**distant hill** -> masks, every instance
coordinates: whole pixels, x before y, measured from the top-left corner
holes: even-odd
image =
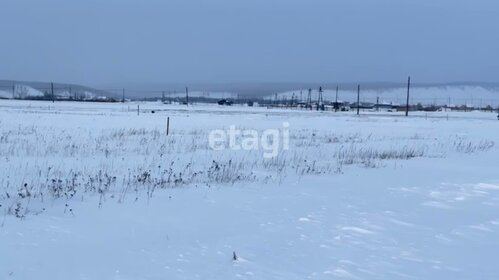
[[[325,100],[333,100],[335,96],[335,87],[340,86],[339,100],[355,101],[357,84],[351,83],[284,82],[280,83],[171,83],[111,85],[106,89],[98,89],[82,85],[58,83],[54,83],[54,93],[60,99],[76,98],[82,100],[106,99],[113,98],[121,101],[123,88],[125,88],[126,99],[159,98],[163,95],[167,98],[184,98],[187,85],[190,97],[213,99],[257,98],[274,99],[276,94],[280,98],[300,100],[305,99],[309,88],[312,88],[312,99],[316,100],[319,87],[323,87]],[[499,106],[499,83],[457,82],[455,83],[413,83],[411,87],[411,102],[417,102],[425,104],[446,104],[451,103],[460,104],[486,104],[494,106]],[[363,82],[361,86],[361,101],[372,102],[378,101],[387,103],[400,104],[405,103],[406,83],[382,82]],[[47,82],[40,82],[0,80],[0,98],[12,98],[14,93],[15,98],[42,98],[51,92],[51,84]]]
[[[19,81],[13,80],[0,80],[0,98],[39,98],[51,94],[52,84],[48,82]],[[58,98],[67,99],[77,97],[80,99],[103,98],[119,98],[117,95],[110,92],[101,90],[86,86],[74,84],[53,83],[54,95]]]
[[[472,107],[476,107],[491,106],[496,109],[499,105],[499,86],[492,84],[462,84],[454,83],[456,84],[434,85],[412,85],[410,91],[410,103],[415,104],[419,103],[425,105],[442,105],[457,106],[466,105]],[[406,104],[407,94],[407,85],[399,84],[381,87],[361,85],[360,98],[360,102],[375,103],[381,103],[397,105]],[[308,88],[280,92],[273,95],[269,95],[265,98],[270,101],[275,99],[282,100],[294,100],[297,102],[306,102],[308,95]],[[351,102],[356,102],[357,98],[357,85],[346,87],[339,86],[338,95],[338,101]],[[328,101],[336,101],[336,92],[335,88],[323,87],[322,99]],[[318,100],[319,96],[319,89],[316,87],[311,90],[311,98],[312,102]]]
[[[312,82],[279,82],[271,83],[268,82],[264,83],[166,83],[146,84],[112,85],[109,87],[126,88],[127,96],[136,98],[153,97],[160,97],[163,91],[167,94],[176,92],[177,94],[181,94],[185,92],[185,87],[188,86],[190,92],[219,93],[231,93],[240,97],[257,98],[261,98],[279,93],[305,90],[309,88],[317,89],[321,86],[325,89],[334,90],[337,85],[344,91],[355,91],[357,87],[357,83],[338,83],[328,82],[324,83]],[[457,82],[459,83],[414,83],[413,88],[434,88],[457,87],[478,87],[493,91],[499,91],[499,83]],[[362,82],[361,86],[363,90],[376,91],[388,91],[407,87],[405,83],[380,82]]]

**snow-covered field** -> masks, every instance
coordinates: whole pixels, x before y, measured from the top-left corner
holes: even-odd
[[[412,279],[498,279],[499,225],[498,121],[496,113],[412,113],[408,119],[397,113],[390,114],[367,112],[360,116],[347,112],[343,113],[202,105],[188,107],[155,103],[98,104],[69,102],[37,102],[0,100],[0,279]],[[280,150],[275,158],[265,158],[263,145],[257,150],[211,150],[207,136],[215,129],[253,129],[260,135],[267,129],[283,130],[289,122],[289,150]],[[166,135],[166,117],[170,119],[170,134]]]

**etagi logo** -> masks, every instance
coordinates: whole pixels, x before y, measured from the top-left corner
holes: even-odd
[[[273,158],[277,156],[280,150],[289,150],[289,122],[284,122],[281,129],[266,129],[262,131],[261,136],[257,130],[245,129],[237,129],[235,125],[231,125],[228,130],[223,130],[219,129],[211,131],[209,135],[209,145],[212,150],[223,150],[227,148],[237,151],[238,150],[258,150],[263,149],[263,158]]]

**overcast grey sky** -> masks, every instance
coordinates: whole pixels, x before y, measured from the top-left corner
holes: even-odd
[[[410,74],[417,80],[423,82],[472,81],[499,82],[499,0],[224,0],[135,0],[88,0],[82,1],[60,0],[0,0],[0,79],[12,79],[82,83],[97,86],[126,83],[199,82],[311,82],[400,81]]]

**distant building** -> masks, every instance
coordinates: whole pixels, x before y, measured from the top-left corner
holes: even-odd
[[[218,104],[219,105],[223,105],[230,106],[234,103],[231,101],[226,99],[222,99],[217,102]]]

